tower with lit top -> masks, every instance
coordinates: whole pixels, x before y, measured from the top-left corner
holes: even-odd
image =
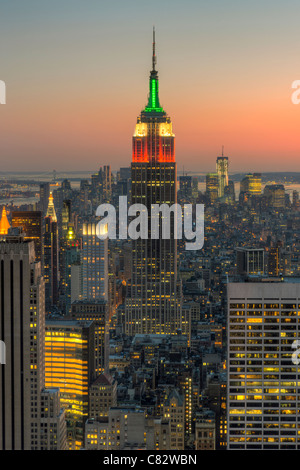
[[[56,307],[58,300],[58,281],[59,277],[58,260],[59,251],[57,218],[53,200],[53,196],[50,192],[47,211],[45,219],[45,223],[43,239],[43,257],[44,263],[43,274],[45,282],[45,303],[46,313],[49,313],[52,307]]]
[[[172,129],[172,122],[160,103],[158,73],[156,69],[155,34],[153,29],[153,42],[152,65],[149,81],[149,94],[147,104],[138,117],[133,137],[133,143],[131,173],[131,204],[142,204],[146,206],[148,211],[148,226],[149,234],[148,239],[138,239],[132,241],[132,276],[127,291],[125,318],[125,330],[127,334],[172,334],[181,328],[181,316],[180,291],[177,279],[177,242],[174,237],[174,218],[171,211],[171,227],[169,239],[162,239],[162,220],[160,216],[159,225],[159,239],[151,239],[151,205],[155,204],[171,206],[177,202],[177,191],[176,187],[177,173],[175,158],[175,136]]]

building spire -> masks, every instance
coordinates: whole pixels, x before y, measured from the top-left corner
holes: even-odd
[[[155,39],[155,29],[153,26],[153,31],[152,54],[152,69],[150,73],[149,88],[148,103],[143,112],[160,113],[165,113],[159,102],[158,85],[159,87],[158,80],[158,73],[155,67],[156,65],[156,52],[155,48],[156,44]]]
[[[155,71],[156,60],[155,45],[155,28],[153,25],[153,40],[152,47],[153,51],[152,58],[152,71]]]

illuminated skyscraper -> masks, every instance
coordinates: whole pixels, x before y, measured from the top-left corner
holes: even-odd
[[[153,45],[152,68],[150,74],[148,103],[137,119],[133,140],[133,149],[131,169],[132,185],[131,204],[143,204],[148,209],[148,239],[141,239],[133,240],[132,251],[132,273],[131,284],[128,290],[126,304],[126,334],[146,333],[173,334],[181,327],[180,302],[180,296],[177,278],[177,243],[174,236],[174,214],[170,213],[170,236],[167,240],[162,238],[162,213],[159,219],[159,235],[157,239],[151,239],[151,204],[170,206],[177,202],[177,192],[176,188],[177,174],[175,159],[175,137],[172,130],[172,122],[159,103],[158,82],[158,73],[155,68],[156,61],[155,48],[155,37],[153,37]]]
[[[12,227],[22,227],[24,234],[24,240],[33,240],[35,245],[35,253],[37,261],[42,261],[42,211],[12,211]]]
[[[46,386],[50,388],[54,387],[60,389],[61,399],[61,403],[66,412],[67,424],[67,437],[69,449],[74,450],[78,449],[82,446],[83,442],[84,423],[88,416],[88,405],[89,383],[95,378],[94,341],[95,336],[94,331],[94,323],[91,321],[61,320],[46,320],[45,345],[45,376]]]
[[[217,173],[208,173],[206,176],[206,194],[208,199],[210,203],[214,203],[217,200],[219,192],[218,175]]]
[[[242,193],[246,193],[250,195],[260,195],[262,190],[261,185],[261,174],[257,173],[253,173],[255,174],[251,174],[245,175],[240,184],[240,192]]]
[[[90,223],[84,223],[82,229],[82,280],[83,284],[82,289],[82,300],[108,300],[108,239],[101,240],[97,235],[96,230],[97,224],[92,222]]]
[[[45,224],[43,242],[43,254],[44,268],[43,272],[45,283],[45,299],[46,313],[50,310],[52,306],[56,305],[58,301],[58,280],[59,276],[58,271],[58,258],[59,254],[58,241],[58,234],[57,219],[53,201],[52,193],[50,193],[48,207],[45,219]]]
[[[227,442],[229,450],[238,449],[248,450],[253,449],[270,450],[287,449],[294,450],[300,448],[299,425],[299,374],[298,359],[294,343],[299,336],[300,323],[299,318],[300,284],[296,278],[292,281],[287,278],[282,282],[274,282],[263,277],[253,282],[233,282],[228,284],[228,356],[227,369],[228,373],[227,420]]]
[[[224,195],[224,191],[226,186],[228,186],[228,157],[223,156],[223,148],[222,151],[222,156],[217,157],[216,170],[217,170],[218,180],[218,197],[223,197]]]

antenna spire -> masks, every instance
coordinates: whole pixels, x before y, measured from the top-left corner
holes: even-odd
[[[156,60],[155,49],[155,28],[153,25],[153,42],[152,46],[153,50],[152,61],[152,70],[155,71]]]

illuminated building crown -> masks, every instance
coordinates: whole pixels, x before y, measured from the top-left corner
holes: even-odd
[[[48,207],[47,210],[46,217],[51,217],[51,218],[53,222],[57,222],[57,219],[54,205],[52,192],[50,192],[49,199]]]

